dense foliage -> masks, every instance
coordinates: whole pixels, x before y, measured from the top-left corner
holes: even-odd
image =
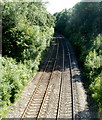
[[[71,9],[67,10],[66,9],[60,12],[55,14],[56,18],[56,31],[61,33],[65,35],[73,44],[77,52],[77,54],[79,57],[81,64],[83,67],[85,79],[86,82],[85,82],[92,92],[92,95],[95,99],[100,109],[101,112],[102,110],[102,75],[101,71],[102,67],[102,61],[101,63],[102,57],[102,18],[101,19],[102,13],[102,3],[94,2],[81,2],[77,4]]]
[[[9,3],[4,4],[3,13],[3,56],[6,55],[10,57],[16,58],[17,61],[23,60],[22,61],[31,59],[35,59],[35,58],[38,54],[40,52],[45,49],[46,45],[50,44],[49,43],[50,37],[52,35],[53,31],[53,20],[52,16],[48,13],[47,13],[45,9],[41,3],[23,3],[19,2],[17,3],[13,3],[9,2]]]
[[[0,58],[2,62],[2,66],[0,66],[2,75],[0,87],[0,118],[5,115],[5,113],[7,110],[8,106],[15,102],[25,85],[29,82],[29,80],[34,74],[38,68],[38,66],[43,56],[44,51],[46,50],[49,45],[50,47],[50,42],[54,32],[53,26],[54,28],[54,17],[46,11],[45,6],[45,4],[40,1],[41,2],[2,2],[3,9],[2,12],[2,16],[3,36],[3,41],[2,39],[3,47],[2,45],[3,49],[2,55],[4,56],[0,57]]]

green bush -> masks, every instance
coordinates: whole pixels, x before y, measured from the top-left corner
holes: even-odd
[[[102,77],[102,73],[100,74],[96,77],[94,82],[92,83],[90,87],[93,92],[92,96],[94,97],[100,108],[102,108],[102,81],[101,83]]]
[[[3,4],[3,10],[2,14],[3,18],[2,25],[3,23],[3,56],[7,55],[9,57],[15,58],[18,62],[21,61],[33,59],[35,59],[39,53],[40,52],[41,52],[48,46],[52,36],[53,36],[54,30],[53,28],[54,24],[54,19],[46,10],[42,2],[29,2],[25,3],[19,2],[7,2]]]
[[[2,106],[0,110],[0,112],[5,112],[1,109],[6,109],[6,106],[9,106],[10,104],[15,102],[15,101],[18,97],[24,87],[28,82],[32,75],[32,70],[31,70],[26,67],[28,66],[21,63],[17,63],[14,59],[10,58],[6,58],[2,57],[2,69],[1,67],[2,77],[0,89],[0,100],[1,98],[0,105]]]

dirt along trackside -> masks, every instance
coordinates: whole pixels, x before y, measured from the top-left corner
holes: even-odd
[[[74,119],[79,118],[88,118],[86,119],[93,118],[97,118],[96,113],[93,113],[95,112],[89,110],[87,99],[87,95],[83,86],[81,79],[81,75],[74,52],[69,42],[61,35],[56,35],[53,40],[55,42],[53,42],[50,50],[48,53],[46,60],[44,60],[39,70],[36,75],[22,93],[21,96],[16,103],[12,106],[11,105],[11,109],[7,115],[7,118],[22,118],[20,119],[27,118],[56,118],[54,119],[61,118],[70,118]]]

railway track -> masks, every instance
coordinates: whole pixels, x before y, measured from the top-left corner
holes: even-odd
[[[72,118],[73,120],[73,98],[72,83],[72,75],[71,68],[70,57],[69,52],[67,57],[66,51],[67,51],[65,47],[65,43],[64,45],[62,41],[61,40],[63,55],[63,63],[61,77],[60,89],[59,93],[58,108],[57,117],[55,118]],[[63,37],[60,39],[63,40]]]
[[[47,59],[43,66],[41,70],[43,71],[39,78],[38,82],[34,91],[22,115],[21,116],[21,120],[24,118],[37,118],[35,119],[42,118],[52,118],[56,119],[63,118],[70,118],[73,120],[79,118],[86,118],[90,116],[86,113],[84,112],[82,115],[81,111],[83,111],[87,105],[87,103],[84,97],[85,93],[79,91],[84,91],[79,87],[83,87],[82,86],[80,79],[80,72],[75,61],[74,57],[72,57],[74,53],[69,44],[66,42],[64,37],[62,36],[57,35],[57,36],[55,39],[56,42],[55,43],[52,48],[48,58]],[[80,98],[80,94],[82,94],[81,96]],[[84,101],[81,103],[79,102]],[[84,102],[84,106],[83,104]]]
[[[49,84],[50,81],[52,76],[52,73],[54,69],[56,63],[59,46],[57,42],[56,44],[56,47],[52,48],[55,50],[52,50],[52,54],[51,54],[49,59],[45,66],[45,68],[42,75],[41,76],[36,87],[36,88],[33,93],[30,100],[27,105],[21,117],[21,119],[26,118],[37,118],[39,115],[40,110],[42,106],[44,98],[47,93],[47,91]],[[50,71],[50,74],[46,72],[46,71]],[[57,54],[54,54],[55,53]]]

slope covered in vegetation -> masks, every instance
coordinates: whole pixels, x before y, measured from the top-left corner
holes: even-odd
[[[71,42],[74,46],[77,52],[78,57],[80,60],[81,64],[83,67],[83,73],[85,77],[85,82],[91,91],[92,93],[92,95],[95,99],[99,107],[99,110],[102,111],[102,72],[101,73],[102,67],[102,27],[102,3],[96,2],[81,2],[77,4],[71,9],[67,10],[66,9],[60,12],[55,14],[56,18],[56,31],[61,33],[67,37]]]
[[[2,42],[3,46],[2,57],[0,57],[2,61],[1,71],[2,75],[0,87],[0,118],[4,116],[6,111],[7,111],[8,106],[15,102],[25,85],[29,82],[29,80],[34,74],[38,69],[38,66],[43,56],[44,51],[49,47],[51,39],[53,35],[54,31],[53,26],[54,28],[54,18],[51,14],[46,11],[45,4],[40,1],[41,2],[2,2],[3,9],[2,12],[3,39]]]

